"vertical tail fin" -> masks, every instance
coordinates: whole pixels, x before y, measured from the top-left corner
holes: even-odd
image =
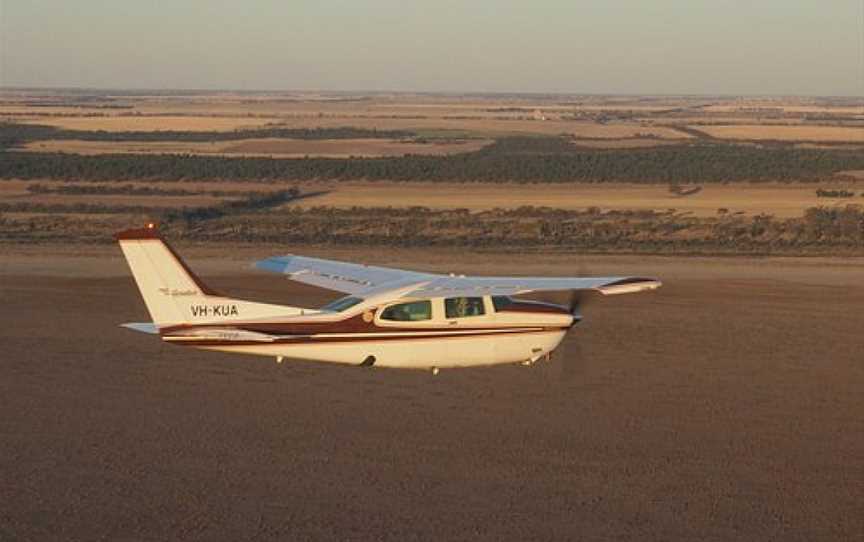
[[[218,296],[218,294],[202,283],[163,239],[155,227],[149,224],[147,228],[127,230],[114,235],[118,241],[151,316],[156,323],[178,323],[188,320],[184,305],[193,299],[199,303],[206,296]]]
[[[179,324],[214,323],[297,315],[302,313],[300,308],[250,302],[225,297],[212,290],[198,278],[164,239],[153,225],[149,224],[146,228],[126,230],[115,235],[154,323],[159,326]]]

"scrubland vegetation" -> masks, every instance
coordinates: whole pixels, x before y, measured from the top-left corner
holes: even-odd
[[[477,98],[470,103],[429,98],[429,103],[403,104],[400,97],[362,99],[358,110],[342,101],[208,101],[206,110],[191,97],[187,103],[167,96],[160,114],[150,102],[141,102],[147,124],[129,122],[117,112],[58,109],[64,102],[58,98],[10,109],[21,122],[0,122],[0,182],[15,187],[0,194],[0,242],[110,242],[113,231],[146,221],[158,221],[174,237],[196,241],[387,246],[452,246],[494,250],[568,250],[612,252],[805,254],[864,253],[864,211],[853,203],[864,162],[864,144],[855,143],[864,126],[854,103],[804,105],[789,110],[721,100],[716,106],[684,100],[612,100],[539,97],[539,106],[524,97]],[[297,153],[290,157],[222,152],[211,146],[196,155],[197,144],[242,141],[242,148],[266,138],[270,150],[289,140],[340,141],[338,151],[326,157]],[[550,192],[602,185],[603,194],[566,195],[566,204],[552,197],[525,204],[513,182]],[[734,186],[768,186],[755,197],[776,198],[776,205],[751,206]],[[367,147],[371,140],[405,143],[405,147],[377,155]],[[467,182],[497,191],[462,197]],[[447,151],[440,143],[455,141],[477,144]],[[131,97],[121,115],[142,114]],[[100,115],[99,124],[76,122],[89,115]],[[789,192],[790,183],[822,183],[815,186],[796,184],[803,192]],[[87,142],[101,142],[106,149],[88,149]],[[112,105],[95,100],[75,107]],[[398,186],[418,186],[410,195]],[[315,191],[328,206],[309,196]],[[171,141],[188,144],[172,150]]]
[[[211,130],[207,131],[170,131],[166,130],[138,131],[74,130],[36,124],[0,123],[0,148],[40,140],[124,141],[149,142],[181,141],[186,142],[206,142],[269,138],[312,139],[310,140],[333,139],[349,139],[368,138],[393,139],[413,137],[415,133],[399,130],[383,130],[348,127],[292,128],[276,126],[267,126],[259,128],[224,131]]]
[[[834,190],[828,189],[817,189],[816,193],[817,197],[824,198],[850,198],[855,196],[855,193],[849,190],[841,189]]]
[[[479,151],[443,156],[406,155],[399,157],[369,158],[314,158],[280,159],[276,158],[173,155],[78,155],[58,153],[0,152],[0,174],[1,178],[106,181],[145,179],[171,180],[233,180],[253,182],[265,180],[343,180],[357,179],[409,181],[526,182],[599,182],[664,183],[698,181],[708,183],[743,181],[815,181],[843,171],[864,169],[864,153],[841,149],[761,148],[720,144],[695,144],[636,149],[587,149],[575,147],[564,137],[512,137],[501,139]]]
[[[553,249],[604,252],[803,254],[807,253],[860,252],[864,247],[864,209],[853,204],[840,208],[813,207],[799,218],[779,219],[769,215],[745,216],[724,213],[712,218],[698,218],[672,211],[601,211],[597,208],[581,211],[528,207],[480,212],[431,210],[427,208],[370,208],[294,207],[274,208],[299,196],[294,191],[277,191],[213,206],[176,209],[128,205],[16,203],[0,203],[0,242],[58,241],[112,242],[111,233],[128,225],[132,216],[139,222],[157,220],[172,238],[227,243],[278,243],[288,245],[340,244],[374,246],[412,246],[465,247],[523,251]]]

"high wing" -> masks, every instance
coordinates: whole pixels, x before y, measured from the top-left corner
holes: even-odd
[[[657,279],[637,277],[580,277],[576,278],[556,277],[456,277],[444,276],[405,294],[412,296],[460,296],[483,295],[513,295],[544,291],[594,290],[606,295],[622,294],[657,289],[662,285]]]
[[[257,268],[286,275],[292,280],[307,284],[360,296],[382,293],[391,290],[401,290],[399,297],[438,296],[511,295],[542,291],[594,290],[607,295],[630,293],[660,288],[661,282],[653,278],[627,277],[475,277],[426,273],[290,255],[262,260],[255,264]]]
[[[289,255],[280,257],[273,257],[255,263],[255,268],[287,275],[289,279],[306,284],[350,294],[359,294],[380,288],[384,285],[392,284],[394,288],[401,285],[431,281],[441,276],[390,268],[373,266],[300,256]]]

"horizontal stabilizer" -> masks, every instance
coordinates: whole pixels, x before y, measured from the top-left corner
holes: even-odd
[[[153,323],[125,323],[120,325],[122,327],[136,331],[149,334],[159,334],[159,330],[158,326]]]
[[[264,333],[225,327],[221,328],[213,327],[195,328],[177,331],[163,337],[167,341],[175,342],[216,341],[237,341],[258,342],[265,343],[272,342],[278,337]]]

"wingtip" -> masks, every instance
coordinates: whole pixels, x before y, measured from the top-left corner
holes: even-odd
[[[259,270],[277,273],[282,273],[285,267],[284,262],[279,262],[277,258],[270,258],[266,259],[257,261],[252,264],[254,268]]]
[[[288,255],[271,257],[266,259],[253,262],[252,267],[259,270],[277,273],[283,273],[293,257],[293,255]]]
[[[615,295],[656,290],[662,286],[662,282],[656,278],[635,277],[631,277],[601,286],[596,290],[605,295]]]

